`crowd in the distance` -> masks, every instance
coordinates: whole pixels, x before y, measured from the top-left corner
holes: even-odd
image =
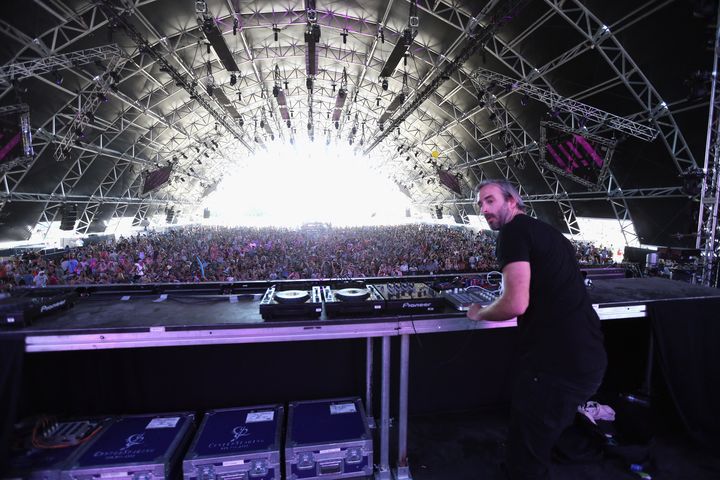
[[[477,232],[467,228],[436,225],[414,224],[399,226],[297,229],[274,228],[189,226],[161,232],[145,232],[131,237],[104,241],[66,250],[55,256],[44,256],[37,253],[29,253],[4,260],[0,269],[0,283],[8,285],[73,285],[141,282],[146,283],[191,282],[395,276],[417,273],[434,273],[488,271],[496,268],[494,234],[486,232]],[[612,262],[612,254],[609,250],[586,243],[576,243],[579,263],[606,264]]]

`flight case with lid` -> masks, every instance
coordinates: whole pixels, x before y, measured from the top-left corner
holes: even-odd
[[[372,439],[364,409],[361,400],[356,397],[323,400],[290,402],[288,410],[288,420],[285,449],[286,478],[290,480],[303,479],[339,479],[369,476],[373,471],[373,450]]]
[[[65,480],[120,479],[172,479],[179,468],[183,450],[190,438],[194,420],[194,414],[184,412],[154,415],[132,415],[120,417],[99,434],[86,449],[71,462],[69,468],[63,471],[61,478]]]
[[[207,412],[183,462],[183,476],[185,480],[228,478],[235,480],[281,480],[281,462],[280,458],[281,438],[284,416],[284,408],[280,405],[264,405],[251,407],[220,409]]]

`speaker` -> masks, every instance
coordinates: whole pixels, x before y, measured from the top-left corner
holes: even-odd
[[[67,231],[72,231],[75,227],[75,223],[77,219],[77,205],[75,204],[63,205],[61,212],[60,230]]]

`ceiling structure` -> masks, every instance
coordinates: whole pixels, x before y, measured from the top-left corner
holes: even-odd
[[[0,103],[7,111],[27,104],[34,157],[0,160],[0,241],[21,240],[59,220],[69,204],[77,205],[78,232],[100,232],[110,218],[133,216],[135,223],[172,205],[176,211],[191,212],[217,185],[225,173],[253,161],[253,154],[273,143],[310,137],[318,146],[340,141],[351,145],[411,198],[417,208],[434,213],[439,210],[462,221],[473,213],[472,188],[484,178],[506,177],[519,185],[534,214],[570,234],[579,234],[578,215],[632,220],[642,244],[695,245],[698,199],[689,198],[686,182],[704,163],[717,6],[712,1],[650,0],[641,3],[592,0],[337,0],[240,1],[236,0],[38,0],[5,6],[0,21]],[[603,146],[599,178],[586,181],[553,164],[545,147],[551,131],[588,138]],[[143,194],[148,173],[165,167],[171,172],[169,183]]]

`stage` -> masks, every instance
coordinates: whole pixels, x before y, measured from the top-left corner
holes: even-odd
[[[369,414],[377,424],[379,473],[395,467],[406,468],[408,415],[467,410],[507,402],[513,370],[516,322],[475,322],[449,307],[428,314],[367,316],[358,318],[301,318],[279,321],[264,321],[258,312],[261,292],[271,284],[258,282],[241,286],[193,285],[94,287],[70,309],[41,318],[24,328],[0,331],[0,340],[21,342],[24,355],[21,378],[14,384],[18,417],[45,412],[74,415],[139,413],[180,410],[202,411],[213,408],[357,395],[364,398]],[[639,387],[646,375],[650,332],[648,318],[653,310],[669,303],[680,305],[720,301],[720,291],[659,278],[596,279],[588,293],[602,321],[610,360],[605,387],[622,392]],[[396,418],[398,460],[390,461],[390,417]],[[675,323],[690,322],[691,318],[678,318]]]

